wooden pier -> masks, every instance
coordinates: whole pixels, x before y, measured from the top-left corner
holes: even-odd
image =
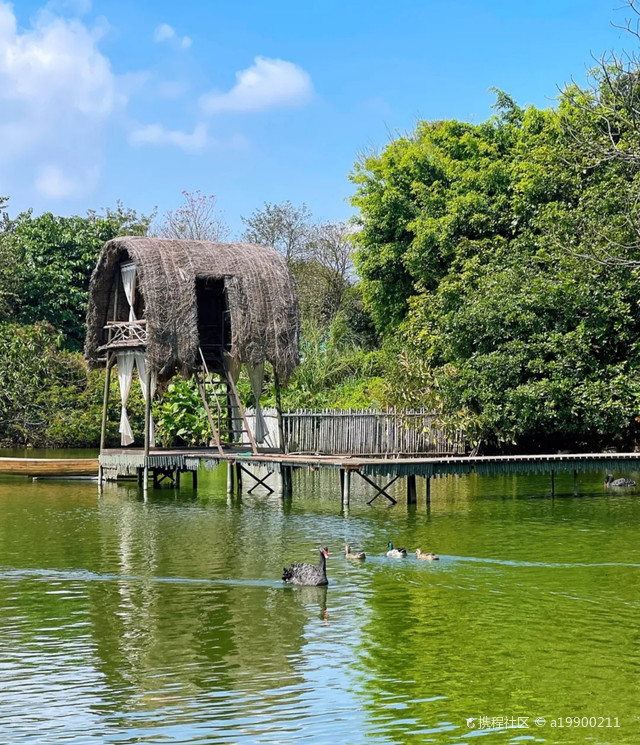
[[[212,470],[222,463],[227,465],[227,487],[229,492],[245,488],[249,492],[262,485],[269,493],[278,492],[286,496],[292,493],[292,474],[295,469],[317,470],[324,469],[338,470],[340,474],[342,503],[349,505],[354,478],[367,482],[372,491],[371,503],[381,496],[395,504],[397,500],[389,493],[389,487],[400,479],[404,479],[408,504],[415,504],[417,496],[417,478],[425,478],[427,502],[430,498],[432,479],[446,476],[520,474],[549,474],[552,496],[555,490],[555,474],[573,472],[575,492],[579,473],[598,473],[640,471],[640,453],[601,453],[489,456],[400,457],[326,455],[270,452],[254,454],[245,450],[228,451],[221,455],[217,449],[152,449],[146,457],[143,449],[122,449],[104,450],[97,459],[0,458],[0,475],[36,477],[99,477],[101,481],[135,477],[145,491],[149,483],[144,481],[145,471],[154,487],[160,487],[164,482],[177,488],[182,474],[190,474],[193,486],[197,489],[197,474],[200,469]],[[267,475],[255,475],[254,466],[261,466]]]
[[[166,449],[152,449],[146,457],[143,450],[120,449],[103,451],[100,456],[101,479],[110,480],[135,476],[142,487],[148,486],[142,476],[146,472],[152,475],[154,486],[165,479],[178,486],[181,473],[191,473],[196,487],[200,467],[210,470],[225,462],[228,469],[228,491],[238,488],[243,474],[247,474],[250,491],[260,485],[272,492],[279,491],[285,495],[291,494],[291,474],[294,469],[318,470],[323,469],[340,470],[343,504],[349,504],[353,479],[356,477],[368,483],[375,492],[369,503],[381,496],[395,504],[396,500],[389,492],[389,487],[400,478],[405,479],[408,504],[416,503],[416,477],[426,478],[426,494],[429,501],[432,478],[452,475],[460,476],[472,473],[487,475],[530,473],[549,474],[551,478],[551,493],[555,491],[555,474],[560,473],[573,473],[576,488],[579,473],[588,472],[605,474],[615,470],[640,470],[640,453],[604,453],[492,456],[391,457],[319,455],[315,454],[267,452],[254,454],[250,451],[231,451],[221,454],[216,450]],[[260,479],[251,470],[251,466],[262,466],[268,473]],[[374,477],[384,477],[387,481],[383,486],[373,481]]]

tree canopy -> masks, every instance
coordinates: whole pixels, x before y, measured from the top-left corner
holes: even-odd
[[[598,246],[637,246],[633,217],[637,202],[638,166],[631,158],[596,158],[589,148],[600,137],[606,137],[597,95],[573,86],[565,91],[556,109],[519,108],[508,95],[498,92],[495,117],[479,125],[451,121],[420,123],[415,131],[356,164],[352,177],[357,189],[352,201],[359,210],[362,229],[357,235],[356,264],[361,274],[364,296],[380,332],[402,365],[394,390],[398,402],[434,406],[448,426],[464,426],[472,439],[497,444],[516,443],[524,447],[585,446],[603,441],[632,444],[637,436],[640,407],[640,323],[638,317],[640,285],[637,268],[597,261]],[[640,148],[620,116],[618,141],[640,154]]]

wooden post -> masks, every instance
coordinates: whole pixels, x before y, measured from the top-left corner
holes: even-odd
[[[287,452],[285,441],[282,411],[281,392],[279,377],[274,367],[274,388],[275,394],[278,429],[280,444],[280,450],[283,452]]]
[[[146,373],[146,383],[147,395],[145,403],[145,414],[144,421],[145,425],[144,440],[144,465],[143,488],[145,492],[148,490],[148,464],[150,445],[150,429],[151,407],[151,369],[147,358]],[[154,477],[154,489],[157,484]]]
[[[227,466],[227,495],[233,494],[234,486],[234,468],[232,463],[228,461]]]
[[[555,495],[555,474],[553,468],[551,471],[551,496],[554,497]]]
[[[417,495],[416,478],[415,473],[407,476],[406,480],[407,492],[407,505],[415,505],[417,502]]]
[[[351,473],[350,471],[345,469],[341,469],[342,477],[342,502],[343,506],[348,506],[350,502],[350,495]]]
[[[174,473],[174,488],[180,490],[181,472],[179,468],[177,468]]]
[[[197,490],[198,484],[198,474],[197,470],[193,470],[192,473],[192,487],[194,491]]]
[[[242,494],[242,467],[240,463],[236,463],[235,466],[236,486],[236,490],[238,494]]]
[[[280,464],[280,468],[282,484],[282,497],[292,497],[292,467]]]
[[[103,393],[103,405],[100,442],[100,454],[104,450],[106,441],[106,435],[108,415],[108,410],[110,390],[111,369],[112,367],[113,354],[107,353],[107,358],[105,374],[105,381]],[[102,466],[99,466],[98,483],[102,485],[103,475]]]
[[[429,507],[431,502],[431,477],[427,476],[426,477],[426,503],[427,507]]]
[[[108,415],[108,408],[110,393],[110,383],[112,363],[114,355],[108,353],[107,356],[105,380],[103,395],[103,405],[100,442],[100,451],[104,450],[106,439],[106,434]]]
[[[577,469],[574,469],[573,473],[574,477],[574,495],[577,496],[578,492],[578,474]]]

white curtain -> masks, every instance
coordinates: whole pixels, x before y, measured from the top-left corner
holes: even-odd
[[[264,364],[263,363],[254,366],[248,364],[247,369],[255,401],[255,418],[254,437],[257,443],[262,443],[269,433],[268,428],[261,409],[260,400],[264,378]]]
[[[121,273],[123,288],[130,307],[129,314],[129,321],[131,322],[137,320],[134,310],[136,277],[136,265],[132,263],[121,266]]]
[[[147,371],[146,356],[143,351],[134,351],[134,356],[140,382],[143,398],[146,404],[149,393],[147,386]],[[149,443],[150,447],[155,447],[155,430],[152,416],[150,414],[149,433]],[[152,401],[156,388],[156,376],[154,372],[151,376],[151,391],[150,393]]]
[[[124,446],[130,445],[134,440],[127,413],[126,406],[130,391],[132,379],[134,360],[134,355],[131,350],[123,351],[117,353],[118,378],[121,397],[121,413],[119,430],[121,435],[121,444]]]

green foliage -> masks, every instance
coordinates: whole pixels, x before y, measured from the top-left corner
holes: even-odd
[[[34,218],[30,211],[19,215],[3,239],[0,247],[11,271],[0,276],[0,293],[10,293],[13,319],[20,323],[29,324],[45,320],[64,334],[66,347],[81,350],[84,339],[89,280],[102,245],[106,241],[121,234],[145,234],[152,216],[140,216],[118,204],[115,210],[107,210],[103,215],[90,211],[86,217],[59,217],[49,213]]]
[[[0,440],[7,445],[28,445],[42,447],[96,447],[99,443],[104,380],[104,371],[88,374],[82,355],[64,350],[62,334],[46,323],[26,326],[5,323],[0,325]],[[117,381],[113,381],[111,393],[109,443],[115,445],[118,441],[119,410]],[[142,419],[140,395],[132,391],[129,408],[133,425],[138,427]]]
[[[177,377],[172,380],[162,398],[154,407],[153,413],[156,430],[156,439],[159,444],[166,447],[179,444],[194,445],[208,445],[212,435],[204,406],[194,379],[186,380]]]
[[[587,446],[616,443],[627,448],[636,442],[640,409],[640,339],[638,270],[631,266],[585,260],[624,247],[624,257],[638,257],[637,217],[640,174],[629,158],[593,160],[583,145],[600,136],[597,104],[572,88],[564,95],[558,110],[519,109],[506,94],[498,93],[498,115],[480,126],[453,122],[420,123],[414,134],[391,143],[383,153],[357,164],[353,177],[362,224],[356,260],[362,274],[363,294],[389,353],[397,360],[396,374],[391,376],[394,400],[398,405],[434,407],[447,428],[464,427],[472,440],[528,447]],[[628,146],[640,155],[640,140]]]
[[[304,324],[301,345],[301,364],[295,371],[288,387],[283,393],[283,408],[287,410],[302,408],[359,408],[384,405],[386,387],[381,379],[384,365],[380,352],[368,350],[360,338],[347,324],[344,316],[339,314],[328,329],[318,325],[309,323]],[[273,394],[264,401],[265,405],[275,405]]]

